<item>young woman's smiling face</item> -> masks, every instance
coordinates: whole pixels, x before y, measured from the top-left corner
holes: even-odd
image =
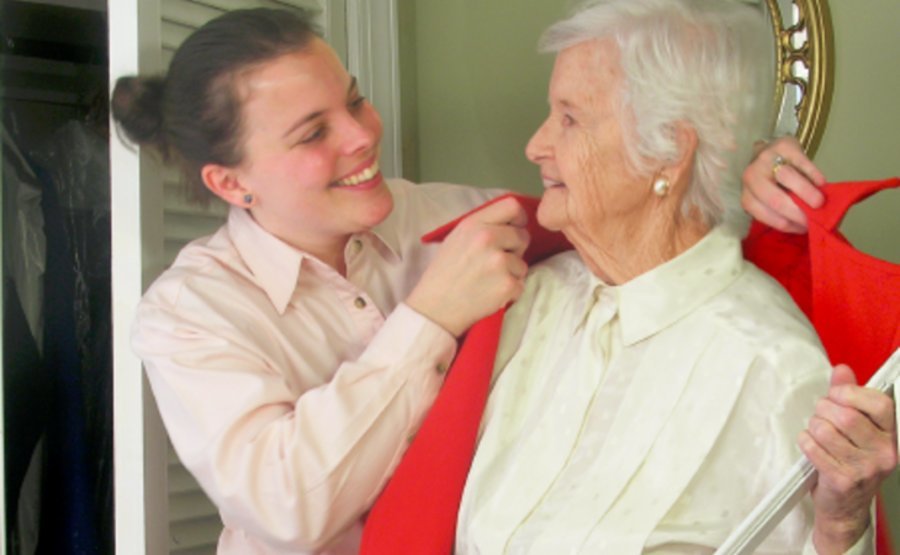
[[[348,74],[332,49],[322,40],[316,39],[304,49],[290,53],[240,74],[236,77],[237,96],[242,100],[243,160],[232,172],[240,192],[232,202],[238,205],[245,194],[252,194],[252,215],[267,230],[287,242],[314,253],[342,246],[350,234],[370,229],[388,216],[393,206],[391,196],[378,166],[379,144],[382,133],[381,119],[371,104],[359,95],[355,79]]]

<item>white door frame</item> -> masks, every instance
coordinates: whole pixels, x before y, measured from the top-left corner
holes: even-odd
[[[137,555],[166,553],[168,549],[166,450],[166,437],[139,360],[130,348],[130,329],[138,302],[146,286],[160,272],[163,249],[162,231],[163,189],[159,165],[149,156],[126,146],[116,137],[115,125],[111,123],[110,159],[111,165],[111,262],[113,306],[113,373],[115,546],[117,554]],[[155,74],[161,67],[160,11],[159,0],[109,0],[108,9],[110,91],[119,75]]]
[[[401,177],[402,168],[399,51],[397,0],[346,0],[347,38],[347,59],[348,71],[357,77],[361,94],[369,98],[380,114],[384,125],[384,132],[381,147],[381,164],[384,175],[391,177]]]

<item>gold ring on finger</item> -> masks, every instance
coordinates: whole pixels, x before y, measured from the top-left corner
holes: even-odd
[[[784,158],[780,155],[776,155],[773,161],[772,168],[772,174],[773,178],[777,178],[777,174],[781,167],[790,163]]]

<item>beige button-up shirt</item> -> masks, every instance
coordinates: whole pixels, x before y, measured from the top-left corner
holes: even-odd
[[[681,256],[620,286],[607,286],[589,272],[574,251],[560,255],[532,269],[523,295],[507,314],[497,361],[498,377],[490,397],[482,435],[465,490],[458,526],[457,554],[561,554],[711,553],[801,456],[795,439],[814,409],[815,400],[826,392],[831,368],[810,325],[782,288],[742,258],[739,240],[716,229]],[[784,520],[758,552],[772,554],[811,552],[812,505],[808,498]],[[871,533],[855,549],[856,554],[871,551]]]
[[[390,182],[396,206],[390,217],[372,232],[356,235],[346,245],[347,279],[314,257],[287,245],[258,226],[245,210],[233,208],[227,223],[215,235],[191,243],[149,289],[140,305],[133,332],[133,347],[143,360],[162,417],[178,455],[219,509],[226,528],[219,541],[219,555],[328,553],[349,554],[357,552],[361,517],[383,487],[442,384],[444,370],[455,354],[456,342],[452,336],[402,303],[432,258],[437,247],[419,243],[420,235],[497,194],[493,191],[438,184],[417,186],[403,181]]]

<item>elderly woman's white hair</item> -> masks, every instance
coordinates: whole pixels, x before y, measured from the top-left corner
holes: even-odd
[[[734,209],[740,170],[749,159],[754,140],[762,136],[770,122],[773,69],[772,41],[761,4],[733,0],[595,0],[585,4],[570,17],[551,26],[541,38],[541,51],[558,51],[592,39],[611,38],[618,46],[624,77],[621,114],[635,122],[635,137],[626,138],[629,160],[640,173],[652,173],[657,160],[675,160],[680,152],[674,131],[677,122],[684,122],[697,132],[698,144],[692,182],[683,207],[684,212],[695,206],[710,225],[723,222],[727,208]]]

